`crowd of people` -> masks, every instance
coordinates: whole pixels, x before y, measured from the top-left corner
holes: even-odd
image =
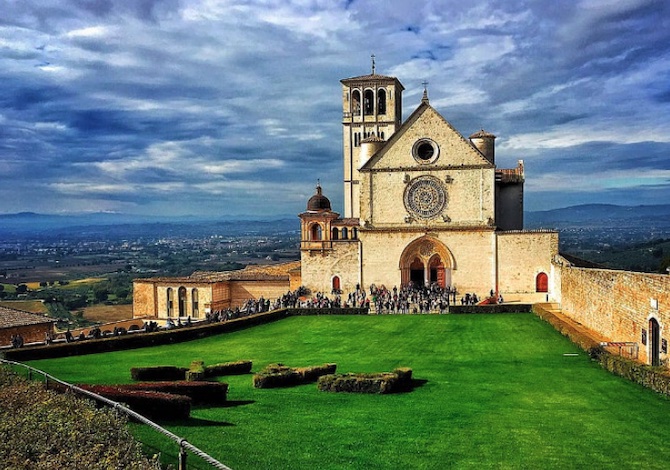
[[[419,286],[412,283],[400,288],[395,287],[388,289],[384,286],[378,287],[374,285],[370,285],[370,294],[373,300],[376,313],[381,314],[398,314],[421,313],[437,312],[444,313],[448,310],[449,306],[456,303],[456,298],[457,292],[455,288],[449,287],[443,288],[435,283],[429,286]]]

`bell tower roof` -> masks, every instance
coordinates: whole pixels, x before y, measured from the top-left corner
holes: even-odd
[[[317,183],[316,190],[316,194],[312,196],[309,200],[307,204],[307,211],[318,212],[331,211],[331,205],[330,201],[327,197],[322,194],[322,189],[320,183]]]

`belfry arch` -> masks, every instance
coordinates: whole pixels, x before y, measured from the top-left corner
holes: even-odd
[[[441,241],[429,236],[423,236],[407,245],[400,258],[399,267],[401,271],[401,284],[406,285],[411,282],[415,284],[429,285],[436,283],[442,287],[447,287],[451,286],[451,275],[452,271],[455,267],[455,263],[451,252]]]

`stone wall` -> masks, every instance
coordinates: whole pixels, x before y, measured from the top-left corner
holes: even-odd
[[[47,332],[53,335],[54,329],[53,323],[43,323],[41,324],[27,325],[0,329],[0,346],[6,346],[11,345],[11,337],[19,333],[23,338],[25,344],[36,342],[44,342]]]
[[[651,340],[650,321],[654,318],[660,325],[660,342],[665,343],[670,337],[670,275],[640,273],[600,269],[579,268],[566,265],[560,268],[560,280],[562,288],[561,307],[564,314],[587,327],[603,334],[609,341],[636,342],[639,346],[640,360],[649,363],[651,356]],[[668,360],[667,352],[660,351],[660,361]]]
[[[554,299],[555,295],[554,282],[554,272],[552,268],[552,260],[558,253],[558,233],[551,231],[497,232],[499,274],[498,275],[498,290],[507,301],[520,296],[527,301],[541,302]],[[539,273],[545,273],[548,277],[549,293],[536,293],[536,279]]]
[[[338,276],[340,280],[340,288],[346,292],[355,290],[356,284],[360,282],[360,276],[359,241],[332,241],[333,251],[301,251],[301,283],[313,292],[322,292],[329,295],[332,289],[333,276]]]

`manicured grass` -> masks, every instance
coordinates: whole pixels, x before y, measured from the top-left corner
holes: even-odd
[[[444,315],[296,317],[242,331],[175,345],[31,363],[67,381],[94,383],[129,383],[131,366],[170,365],[186,366],[196,358],[208,364],[243,359],[254,360],[254,372],[275,361],[298,367],[336,361],[339,372],[377,372],[407,365],[421,383],[410,393],[372,396],[318,392],[314,384],[287,389],[253,389],[250,375],[226,377],[233,406],[221,408],[194,408],[190,420],[165,426],[235,469],[449,468],[666,468],[670,458],[670,400],[608,373],[550,327],[531,314],[506,315]],[[177,447],[152,431],[134,425],[135,433],[147,444],[149,453],[161,450],[173,463]],[[188,468],[209,468],[204,462],[191,455]]]

